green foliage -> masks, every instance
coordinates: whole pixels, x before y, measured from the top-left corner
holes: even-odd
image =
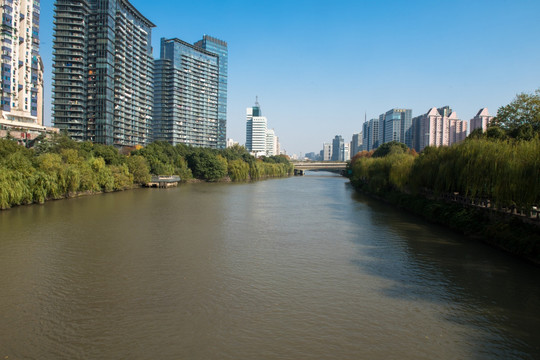
[[[91,154],[96,158],[100,157],[104,159],[107,165],[119,165],[125,163],[125,157],[121,155],[115,147],[99,144],[94,144],[91,150]]]
[[[16,141],[14,141],[6,139],[0,139],[0,160],[1,162],[3,158],[5,158],[9,155],[18,152],[22,152],[26,150],[25,148],[18,145]]]
[[[497,140],[503,140],[507,139],[507,134],[504,130],[497,126],[489,126],[486,132],[486,136],[488,139]]]
[[[124,163],[125,164],[119,165],[114,165],[110,167],[110,168],[114,181],[113,190],[123,190],[133,187],[134,177],[129,171],[128,165]]]
[[[147,160],[143,156],[139,155],[133,155],[128,157],[126,163],[128,167],[129,171],[133,176],[134,183],[139,184],[144,184],[148,183],[151,179],[150,170]]]
[[[275,163],[282,164],[289,164],[289,160],[288,160],[287,156],[283,155],[276,155],[272,156],[268,156],[270,157],[263,156],[262,155],[261,160],[266,163],[270,163],[275,164]]]
[[[201,149],[193,152],[187,156],[187,162],[195,177],[201,179],[208,181],[215,181],[219,180],[227,175],[227,160],[221,156],[212,154],[212,152]]]
[[[144,148],[134,151],[128,156],[124,156],[115,147],[85,142],[76,142],[63,135],[54,134],[51,138],[41,137],[34,149],[27,149],[10,140],[0,138],[0,208],[8,208],[15,205],[34,203],[42,203],[48,199],[56,199],[73,196],[86,192],[92,193],[122,190],[151,181],[151,174],[162,175],[179,175],[184,182],[194,177],[207,181],[217,181],[229,175],[233,181],[242,181],[272,176],[286,176],[292,174],[293,166],[285,157],[268,157],[265,162],[256,159],[248,153],[244,147],[237,146],[221,150],[191,147],[182,144],[173,146],[165,142],[155,142]]]
[[[382,158],[358,158],[352,165],[351,184],[377,194],[395,190],[406,192],[430,191],[436,194],[457,194],[472,199],[488,199],[497,206],[502,207],[515,206],[521,209],[530,209],[534,205],[540,204],[540,139],[536,138],[529,141],[500,141],[485,139],[472,139],[450,147],[428,147],[418,156],[407,154],[392,154]]]
[[[112,191],[114,189],[115,181],[111,168],[106,166],[106,164],[103,158],[91,158],[89,161],[92,169],[95,175],[95,179],[98,187],[102,190],[106,192]]]
[[[482,139],[486,137],[486,134],[484,133],[482,128],[476,128],[467,136],[467,140],[476,139],[474,140]]]
[[[179,175],[182,181],[186,181],[192,178],[193,176],[192,172],[183,156],[177,155],[174,160],[174,174]]]
[[[245,162],[248,163],[255,161],[254,157],[250,155],[246,148],[237,144],[236,144],[231,147],[229,147],[221,151],[221,155],[229,161],[229,162],[233,160],[240,160]]]
[[[228,165],[228,173],[232,181],[236,182],[241,181],[245,181],[249,180],[250,176],[249,174],[250,166],[249,164],[239,159],[235,160],[229,160]]]
[[[175,174],[174,159],[180,155],[178,151],[183,149],[180,147],[174,147],[166,142],[155,142],[142,149],[132,152],[132,155],[139,155],[144,157],[147,161],[149,165],[151,174],[158,175],[171,175]]]
[[[377,148],[374,152],[372,156],[376,158],[380,157],[384,157],[393,154],[402,154],[406,153],[410,150],[409,149],[405,144],[395,141],[391,141],[383,144],[378,147]]]
[[[496,125],[512,134],[516,132],[519,133],[519,129],[524,125],[529,124],[533,134],[540,134],[540,88],[531,94],[525,93],[518,94],[514,100],[509,104],[498,109],[496,117],[492,120],[492,124]],[[525,133],[529,131],[529,128],[523,130]]]
[[[22,174],[16,170],[0,167],[0,208],[5,209],[14,205],[27,204],[31,198],[31,190],[28,185],[27,178]]]

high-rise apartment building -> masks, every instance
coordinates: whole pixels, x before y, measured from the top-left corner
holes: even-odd
[[[345,142],[343,146],[343,159],[340,161],[347,161],[351,159],[350,144],[349,142]]]
[[[332,142],[332,155],[331,160],[334,161],[344,161],[344,141],[341,135],[336,135]]]
[[[267,119],[262,114],[258,101],[257,99],[254,106],[246,109],[246,149],[256,157],[266,155],[266,145],[267,123]]]
[[[55,126],[66,131],[71,138],[81,141],[86,140],[87,121],[88,79],[92,75],[88,73],[88,42],[90,3],[85,0],[57,0],[55,4],[53,56],[53,121]]]
[[[154,106],[152,131],[154,140],[166,141],[174,145],[181,143],[198,147],[218,148],[219,131],[218,98],[219,86],[218,82],[219,70],[218,55],[178,39],[167,39],[161,38],[160,59],[155,61],[154,86]],[[223,145],[227,145],[225,139]]]
[[[457,114],[447,106],[438,109],[434,107],[425,114],[414,118],[413,125],[415,134],[414,141],[414,147],[417,151],[421,151],[427,146],[448,146],[464,140],[467,133],[467,122],[457,118]]]
[[[43,123],[43,65],[39,52],[39,34],[40,0],[4,0],[0,9],[2,30],[0,35],[2,43],[1,57],[0,102],[0,125],[9,127],[34,128],[42,127]]]
[[[274,129],[267,129],[266,134],[266,156],[271,156],[278,155],[280,154],[275,151],[277,151],[276,147],[277,139]]]
[[[493,116],[490,116],[487,108],[483,108],[478,111],[478,112],[474,118],[470,120],[470,132],[478,128],[482,129],[482,132],[484,132],[488,129],[489,124],[493,118]]]
[[[380,144],[393,141],[397,141],[406,144],[410,149],[412,146],[412,109],[399,109],[395,108],[388,111],[384,114],[381,114],[379,118],[380,122],[379,125],[382,122],[384,130],[379,134],[380,140]]]
[[[351,157],[352,157],[362,150],[363,138],[363,134],[361,131],[360,133],[354,134],[352,135],[352,139],[350,147],[351,151],[350,152]]]
[[[328,143],[323,143],[323,148],[321,152],[321,160],[324,161],[330,161],[332,158],[332,144]]]
[[[226,148],[226,137],[227,115],[227,96],[228,62],[228,48],[226,42],[216,38],[206,35],[204,35],[202,40],[195,43],[196,46],[215,54],[218,55],[218,68],[219,72],[218,81],[218,132],[217,147],[221,149]]]
[[[279,137],[278,136],[274,136],[274,141],[275,155],[280,155],[282,154],[281,150],[281,146],[279,141]]]
[[[153,65],[151,42],[151,30],[155,25],[147,19],[127,0],[56,0],[55,5],[53,50],[53,120],[55,127],[66,131],[69,136],[77,140],[87,140],[108,145],[123,146],[143,145],[148,142],[152,115],[153,91],[152,81]]]
[[[380,142],[380,138],[379,137],[381,132],[380,129],[380,122],[378,118],[373,118],[368,121],[364,122],[362,134],[363,134],[363,141],[362,150],[370,151],[378,147]]]

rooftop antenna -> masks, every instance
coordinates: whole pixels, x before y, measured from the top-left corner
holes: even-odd
[[[259,105],[258,100],[258,96],[256,96],[256,100],[255,104],[258,108]]]

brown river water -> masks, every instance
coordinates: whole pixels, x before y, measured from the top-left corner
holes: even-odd
[[[344,178],[323,173],[310,173],[306,176],[239,184],[189,184],[170,189],[144,189],[50,202],[43,205],[24,206],[0,212],[0,359],[540,359],[540,268],[381,203],[356,194]]]

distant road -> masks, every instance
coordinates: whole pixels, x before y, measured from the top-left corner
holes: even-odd
[[[347,162],[292,162],[295,168],[299,170],[331,170],[335,171],[340,170],[345,170]]]

